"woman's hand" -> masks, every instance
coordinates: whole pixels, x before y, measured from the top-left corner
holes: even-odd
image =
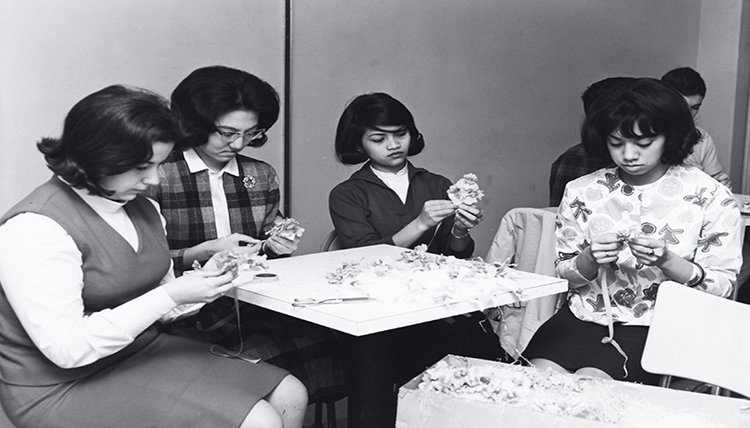
[[[280,255],[285,254],[289,254],[296,250],[300,241],[300,237],[295,235],[294,239],[288,239],[280,235],[276,235],[266,240],[266,247],[276,254]]]
[[[455,212],[457,206],[448,200],[431,200],[425,202],[423,206],[422,211],[417,219],[418,223],[426,230],[438,224],[444,219]]]
[[[594,237],[589,248],[593,258],[597,264],[602,265],[617,261],[620,250],[622,250],[624,243],[615,233],[605,233]]]
[[[237,233],[220,238],[207,241],[185,250],[183,257],[183,264],[188,267],[196,260],[201,263],[207,260],[217,253],[224,251],[231,251],[238,254],[256,254],[260,249],[262,242],[248,235]]]
[[[597,276],[599,266],[608,264],[617,261],[620,251],[624,245],[624,241],[618,237],[616,233],[605,233],[593,237],[590,245],[583,250],[575,259],[577,269],[586,279],[593,280]]]
[[[642,237],[638,237],[630,240],[630,245],[631,251],[639,263],[648,266],[660,266],[668,254],[665,243],[663,241],[651,238]]]
[[[454,229],[462,235],[468,233],[468,231],[479,224],[483,218],[483,213],[481,209],[473,205],[461,205],[456,208],[455,215]]]
[[[216,270],[200,269],[202,270],[193,271],[163,285],[164,289],[177,304],[196,303],[205,303],[210,302],[220,297],[231,290],[233,286],[232,281],[237,275],[237,269],[230,270],[224,273],[220,270]]]

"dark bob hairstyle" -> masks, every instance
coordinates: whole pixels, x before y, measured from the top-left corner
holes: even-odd
[[[252,111],[258,116],[258,127],[267,130],[276,123],[280,109],[279,95],[271,85],[257,77],[244,71],[222,66],[210,66],[194,70],[176,87],[171,96],[171,107],[187,136],[185,140],[178,142],[178,149],[184,149],[200,146],[207,143],[209,135],[217,131],[216,123],[222,116],[235,111]],[[263,138],[251,143],[251,147],[259,147],[266,143],[267,138],[264,134]]]
[[[581,131],[582,142],[588,154],[612,163],[608,148],[608,138],[618,131],[623,137],[631,139],[648,138],[665,135],[665,145],[661,160],[664,164],[673,165],[681,164],[697,142],[699,136],[693,122],[692,116],[682,95],[658,80],[649,78],[643,78],[625,81],[605,93],[594,102],[584,121]],[[641,134],[635,134],[634,128],[636,124]]]
[[[341,163],[352,165],[367,161],[368,157],[363,148],[362,137],[368,129],[377,129],[388,126],[405,126],[409,132],[412,139],[408,153],[409,156],[419,154],[426,144],[423,137],[416,127],[413,116],[404,104],[387,94],[383,93],[372,93],[358,96],[351,101],[345,109],[338,123],[335,140],[335,149],[337,158]]]
[[[150,161],[153,155],[152,145],[157,142],[172,143],[183,138],[164,98],[152,92],[139,88],[113,85],[87,96],[74,105],[66,117],[62,135],[59,139],[46,137],[36,144],[43,154],[48,167],[58,176],[76,188],[86,189],[92,194],[106,197],[113,193],[98,186],[103,177],[124,173]]]

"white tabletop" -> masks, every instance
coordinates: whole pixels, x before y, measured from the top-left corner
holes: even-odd
[[[243,271],[235,282],[238,287],[238,297],[242,300],[268,309],[335,329],[352,335],[359,336],[398,328],[511,303],[517,301],[516,295],[510,291],[498,293],[481,301],[465,301],[449,304],[405,302],[385,302],[374,300],[363,302],[303,307],[292,307],[295,298],[307,298],[322,299],[340,297],[358,297],[363,295],[356,288],[329,284],[325,276],[345,263],[366,260],[377,260],[386,257],[397,259],[405,249],[387,245],[379,245],[366,247],[282,258],[268,261],[269,271],[279,276],[277,282],[259,282],[254,280],[254,271]],[[523,291],[524,297],[528,299],[559,293],[567,290],[566,280],[509,269],[506,277],[514,280]]]

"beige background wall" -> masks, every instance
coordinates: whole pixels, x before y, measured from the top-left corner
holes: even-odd
[[[720,160],[736,181],[741,182],[744,146],[731,143],[746,126],[736,113],[748,104],[742,52],[743,11],[747,21],[748,0],[472,0],[466,3],[443,0],[381,0],[374,2],[339,0],[293,0],[291,171],[291,214],[307,228],[299,253],[315,252],[331,226],[327,208],[328,191],[354,171],[333,161],[333,139],[336,122],[346,103],[357,94],[385,90],[403,101],[412,111],[427,142],[426,150],[412,161],[455,180],[468,171],[478,174],[487,196],[483,203],[487,219],[474,231],[478,255],[485,255],[502,215],[512,207],[547,205],[549,165],[563,150],[577,142],[582,109],[579,96],[589,83],[613,75],[657,77],[675,66],[696,66],[708,81],[709,93],[700,122],[715,138]],[[0,0],[0,213],[50,176],[33,144],[42,136],[59,134],[64,115],[78,99],[106,85],[122,82],[146,87],[166,95],[192,68],[217,63],[245,69],[269,80],[280,92],[283,88],[283,4],[282,0],[164,1],[31,0],[22,2]],[[278,123],[266,148],[248,152],[273,164],[282,173],[282,123]]]
[[[294,39],[292,103],[292,197],[294,213],[310,226],[301,250],[313,251],[331,227],[325,201],[330,188],[350,175],[354,169],[335,163],[332,145],[337,120],[346,103],[357,94],[374,91],[387,91],[410,107],[427,142],[426,150],[412,161],[455,180],[468,171],[476,173],[487,196],[482,203],[486,213],[485,221],[474,230],[478,255],[485,255],[503,214],[514,206],[547,206],[549,166],[560,153],[577,142],[582,110],[579,96],[589,83],[613,75],[658,77],[674,67],[706,65],[710,91],[701,122],[716,138],[720,160],[728,169],[732,122],[725,119],[734,109],[731,77],[736,74],[737,45],[725,41],[738,38],[740,1],[632,0],[627,1],[575,0],[556,1],[496,0],[409,2],[390,0],[371,2],[330,0],[323,2],[294,1]]]
[[[168,97],[175,86],[194,69],[203,66],[220,64],[244,69],[268,81],[279,91],[283,92],[284,28],[284,3],[278,0],[229,0],[215,1],[83,0],[0,0],[0,212],[4,212],[48,177],[50,173],[34,144],[43,136],[60,136],[65,115],[76,102],[88,94],[112,84],[123,83],[148,88]],[[283,168],[282,119],[269,132],[269,142],[264,148],[252,150],[251,155],[265,159],[278,168],[280,175]]]

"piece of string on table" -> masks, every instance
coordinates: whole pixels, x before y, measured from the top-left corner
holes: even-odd
[[[234,302],[234,313],[231,313],[207,328],[203,328],[200,322],[196,322],[197,330],[204,332],[210,332],[219,328],[229,322],[232,318],[236,317],[237,323],[237,331],[239,335],[240,341],[239,349],[235,352],[230,351],[221,345],[215,344],[210,347],[209,351],[214,355],[227,358],[235,358],[255,364],[261,361],[261,358],[253,358],[248,356],[242,355],[244,346],[242,331],[240,312],[240,305],[237,288],[233,285],[232,290],[232,295]]]

